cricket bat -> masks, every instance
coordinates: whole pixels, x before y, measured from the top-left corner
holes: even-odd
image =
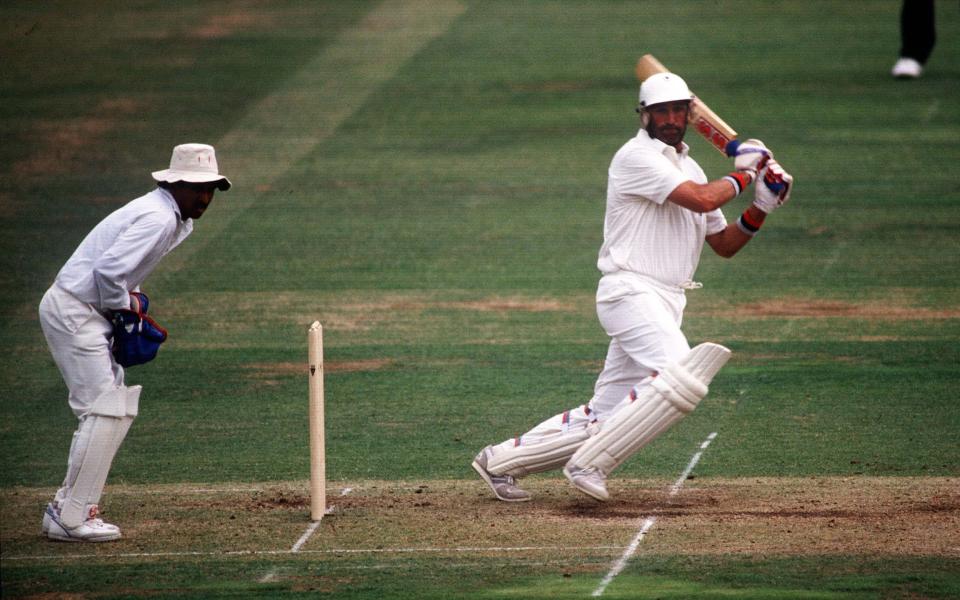
[[[728,145],[737,139],[737,132],[708,107],[700,98],[695,96],[691,104],[692,120],[695,130],[721,152],[729,156]],[[645,80],[652,75],[670,71],[651,54],[645,54],[638,61],[636,68],[636,75],[641,82]]]

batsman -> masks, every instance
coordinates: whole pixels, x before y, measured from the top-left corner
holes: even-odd
[[[692,94],[682,78],[672,73],[658,73],[643,81],[639,94],[640,131],[620,148],[609,165],[603,240],[597,264],[602,275],[596,293],[597,315],[610,340],[606,358],[589,402],[553,416],[518,437],[482,449],[471,464],[499,500],[510,502],[528,501],[531,495],[517,481],[528,474],[560,468],[576,489],[598,500],[608,500],[607,479],[618,466],[694,409],[708,391],[709,383],[730,357],[730,350],[716,343],[704,343],[692,348],[680,328],[688,290],[701,287],[693,279],[705,241],[720,257],[731,258],[757,234],[767,217],[790,199],[794,179],[776,161],[771,150],[758,140],[747,140],[735,146],[733,172],[710,182],[683,141],[691,120]],[[720,208],[753,186],[753,200],[734,222],[729,224]]]
[[[59,272],[39,305],[40,323],[49,348],[69,391],[68,404],[79,422],[70,447],[66,477],[43,515],[41,533],[54,541],[103,542],[121,538],[120,529],[99,517],[99,502],[114,457],[138,412],[141,387],[125,385],[125,368],[151,361],[168,334],[147,314],[150,303],[139,287],[162,259],[192,232],[193,222],[204,214],[217,190],[228,190],[232,183],[219,173],[214,148],[204,144],[184,144],[174,147],[169,168],[152,173],[158,187],[111,213],[92,229]]]

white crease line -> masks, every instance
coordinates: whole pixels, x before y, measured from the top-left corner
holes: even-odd
[[[260,550],[214,551],[165,552],[143,553],[89,554],[37,555],[27,556],[0,557],[0,562],[78,559],[87,561],[96,560],[111,560],[127,558],[177,558],[214,556],[219,557],[252,556],[303,555],[348,555],[371,554],[454,553],[460,554],[479,553],[517,553],[543,551],[552,551],[579,552],[620,550],[621,546],[601,545],[599,546],[539,546],[493,547],[472,546],[464,547],[410,547],[388,548],[342,548],[319,550],[301,550],[295,554],[292,550]]]
[[[290,551],[291,555],[300,553],[302,548],[317,530],[321,521],[313,521],[304,533],[292,547]],[[266,583],[275,582],[279,580],[278,570],[274,568],[269,571],[257,581],[261,583]],[[352,490],[352,488],[347,487],[342,489],[339,495],[343,497],[349,494]],[[332,514],[335,508],[333,505],[326,509],[325,514]]]
[[[108,488],[109,494],[119,496],[162,495],[204,494],[237,493],[260,493],[274,491],[267,483],[264,487],[250,488],[202,488],[180,489],[173,490],[169,489],[118,489]],[[353,488],[347,487],[341,490],[340,496],[344,496],[353,491]]]
[[[656,516],[650,516],[643,523],[640,529],[623,553],[591,595],[599,598],[604,592],[606,588],[622,571],[639,546],[643,539],[656,523]],[[712,432],[700,446],[700,450],[694,454],[682,474],[670,488],[669,497],[676,496],[702,456],[704,451],[717,436],[717,432]]]
[[[320,521],[314,521],[311,524],[297,542],[295,543],[291,549],[291,553],[299,553],[304,544],[307,542],[320,525]],[[353,489],[348,487],[341,490],[340,497],[343,497],[349,494]],[[335,506],[328,506],[325,511],[325,515],[333,514],[335,510]]]
[[[218,489],[214,488],[204,489],[206,488],[183,489],[172,490],[170,489],[130,489],[126,490],[120,489],[108,489],[109,495],[122,495],[135,496],[140,495],[203,494],[228,493],[252,493],[273,491],[269,488],[260,487],[262,488],[224,488]]]
[[[290,552],[294,554],[300,552],[302,547],[309,539],[317,529],[320,525],[320,521],[313,521],[304,533],[299,539],[292,547]]]

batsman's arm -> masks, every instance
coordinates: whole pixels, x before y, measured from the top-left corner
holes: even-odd
[[[726,228],[717,233],[705,237],[706,241],[716,254],[724,258],[731,258],[751,240],[766,218],[766,213],[751,204],[743,213],[736,222],[728,224]]]
[[[680,184],[667,196],[668,200],[694,212],[702,213],[710,212],[721,207],[737,196],[738,194],[750,184],[750,176],[739,173],[732,173],[722,178],[703,184],[696,183],[689,180]]]
[[[733,256],[752,239],[762,226],[768,214],[787,202],[793,187],[793,176],[784,170],[775,159],[769,158],[759,174],[759,180],[754,188],[754,200],[734,223],[728,224],[724,230],[704,238],[718,255],[728,258]]]

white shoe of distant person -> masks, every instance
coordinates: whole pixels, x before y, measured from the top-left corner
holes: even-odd
[[[42,523],[42,533],[52,540],[74,542],[103,542],[116,540],[121,537],[120,529],[116,526],[105,522],[97,516],[98,511],[96,506],[91,507],[91,517],[75,528],[67,528],[60,520],[60,512],[51,502],[47,506]]]
[[[901,57],[894,65],[891,71],[892,76],[896,78],[918,78],[922,75],[923,67],[919,62],[912,58],[906,57]]]

